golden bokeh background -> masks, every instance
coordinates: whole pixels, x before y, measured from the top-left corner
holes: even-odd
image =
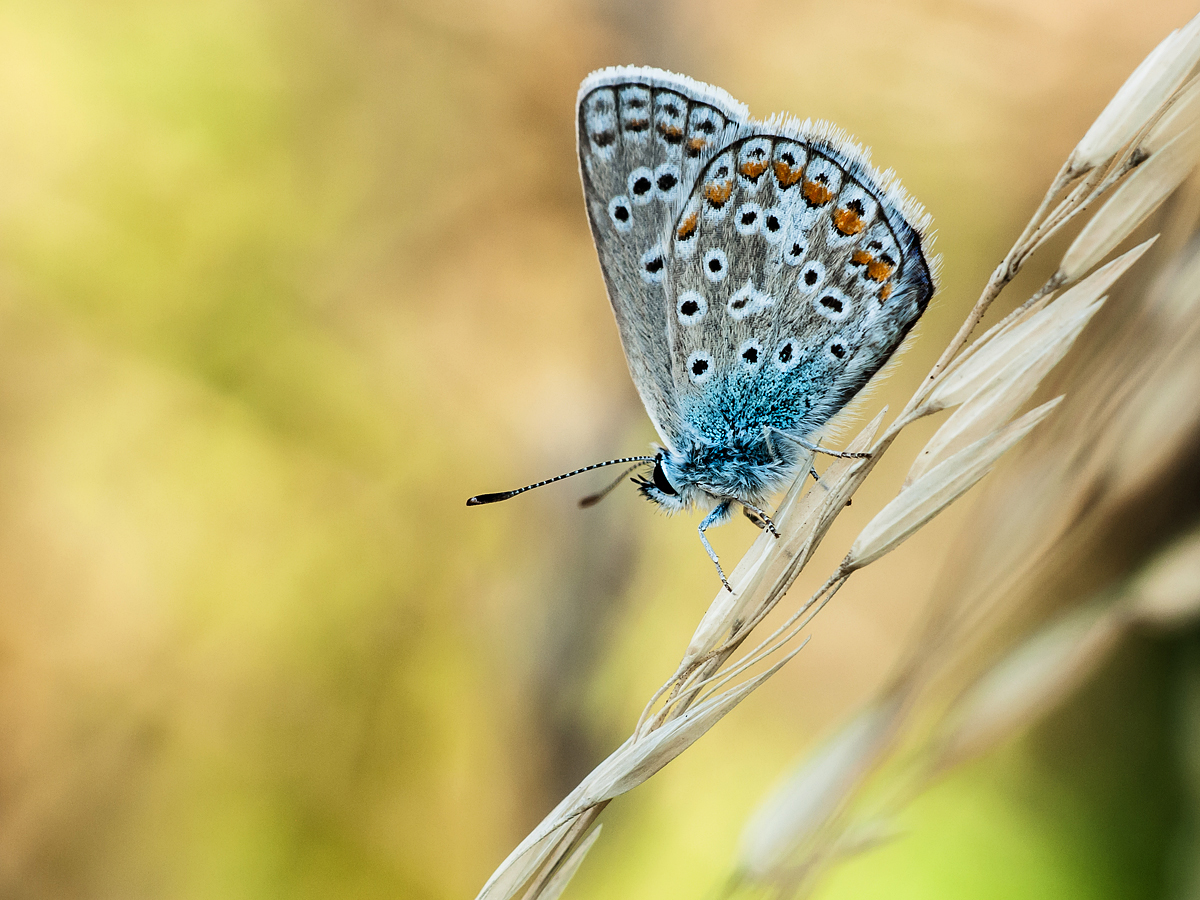
[[[654,437],[628,377],[584,218],[574,150],[574,92],[589,70],[623,62],[663,66],[724,87],[761,117],[779,110],[836,121],[865,143],[935,215],[944,286],[904,357],[863,408],[903,401],[949,337],[1076,140],[1142,56],[1196,11],[1185,0],[740,2],[197,0],[190,2],[14,0],[0,4],[0,839],[0,895],[17,898],[469,898],[522,836],[629,731],[649,694],[669,675],[718,583],[688,520],[663,520],[629,488],[585,512],[574,501],[604,481],[579,479],[492,508],[466,509],[464,498],[643,449]],[[1089,695],[916,803],[904,838],[835,871],[821,898],[1162,897],[1177,813],[1166,648],[1130,649]],[[605,812],[606,829],[568,897],[709,897],[729,871],[742,821],[782,770],[886,677],[942,566],[970,498],[839,593],[798,659],[673,765]],[[901,481],[923,430],[902,440],[831,534],[812,572],[824,572]],[[740,519],[712,536],[731,563],[756,534]]]

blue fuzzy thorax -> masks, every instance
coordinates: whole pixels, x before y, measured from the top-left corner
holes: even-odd
[[[720,378],[695,402],[682,409],[686,430],[663,458],[663,469],[673,484],[682,489],[694,488],[711,495],[760,502],[787,484],[799,464],[800,446],[786,435],[808,435],[822,424],[800,394],[800,402],[781,403],[778,388],[768,373],[747,383],[736,374]]]
[[[723,443],[690,442],[669,451],[663,461],[663,468],[670,480],[681,489],[693,488],[718,497],[734,498],[760,503],[788,481],[798,465],[795,446],[791,441],[776,439],[768,446],[761,430],[757,435],[734,433]]]

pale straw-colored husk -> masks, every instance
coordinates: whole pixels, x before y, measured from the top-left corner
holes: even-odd
[[[1200,150],[1200,128],[1192,126],[1176,136],[1137,168],[1134,172],[1114,193],[1078,236],[1064,256],[1059,268],[1059,276],[1066,281],[1073,280],[1089,270],[1107,255],[1133,231],[1183,180],[1194,169]]]
[[[1166,111],[1147,133],[1137,147],[1141,152],[1148,155],[1156,152],[1184,131],[1200,122],[1200,76],[1192,78],[1188,83],[1176,96]]]
[[[914,482],[904,487],[898,496],[876,515],[856,539],[843,565],[848,570],[863,568],[896,547],[982,478],[1002,455],[1046,417],[1061,400],[1056,398],[989,434],[935,465]]]
[[[1200,15],[1181,29],[1173,32],[1158,45],[1128,79],[1087,132],[1070,157],[1069,163],[1071,171],[1082,172],[1106,163],[1150,121],[1175,92],[1200,59]]]
[[[575,847],[546,881],[545,886],[539,893],[540,900],[557,900],[562,894],[592,847],[600,836],[603,826],[598,824]]]

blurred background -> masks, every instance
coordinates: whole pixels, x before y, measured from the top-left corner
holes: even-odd
[[[574,506],[606,473],[561,484],[499,506],[467,510],[464,499],[644,448],[655,437],[629,380],[585,221],[574,150],[573,98],[589,70],[623,62],[663,66],[724,87],[760,117],[779,110],[836,121],[865,143],[933,213],[945,262],[942,290],[903,358],[858,413],[903,401],[941,350],[1077,139],[1143,55],[1196,11],[1186,0],[1045,2],[1002,0],[705,3],[357,0],[195,0],[189,4],[13,0],[0,4],[0,892],[14,898],[470,898],[524,834],[629,732],[649,694],[669,675],[718,584],[688,519],[665,520],[627,487],[591,511]],[[1161,897],[1183,827],[1178,640],[1143,639],[1124,648],[1091,686],[1037,729],[953,775],[914,806],[902,839],[835,870],[821,897]],[[742,821],[783,769],[884,681],[917,623],[974,500],[969,496],[905,546],[854,579],[819,618],[804,653],[684,756],[605,812],[606,829],[568,897],[709,897],[729,870]],[[839,522],[809,573],[818,581],[896,488],[928,428],[903,438]],[[712,536],[730,566],[758,532],[740,519]]]

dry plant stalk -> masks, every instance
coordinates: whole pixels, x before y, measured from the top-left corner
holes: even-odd
[[[926,629],[909,647],[909,660],[888,686],[806,759],[764,800],[745,828],[731,888],[771,888],[772,896],[808,894],[826,865],[872,847],[896,832],[890,822],[910,801],[953,768],[973,760],[1037,721],[1087,680],[1127,635],[1137,629],[1182,629],[1200,620],[1200,529],[1190,526],[1110,583],[1085,595],[1073,608],[1051,616],[1001,656],[978,666],[981,649],[1009,620],[1052,590],[1046,583],[1061,579],[1072,544],[1090,548],[1098,523],[1125,518],[1131,496],[1156,506],[1155,494],[1144,495],[1148,483],[1179,484],[1179,468],[1194,466],[1195,439],[1200,433],[1200,411],[1194,402],[1200,387],[1200,247],[1194,244],[1167,268],[1175,270],[1145,297],[1154,354],[1147,354],[1144,340],[1124,340],[1124,355],[1104,361],[1123,375],[1115,384],[1085,385],[1072,420],[1056,422],[1060,435],[1043,434],[1037,459],[1058,459],[1034,491],[1018,469],[993,489],[997,495],[1033,497],[1006,501],[1006,513],[1038,533],[929,610]],[[1012,537],[984,515],[975,525],[992,529],[980,552],[993,554]],[[1013,558],[1025,560],[1025,572],[1013,568]],[[1011,575],[1006,582],[994,577],[996,571]]]
[[[1013,419],[1105,301],[1105,292],[1154,242],[1149,240],[1091,273],[1192,171],[1199,143],[1200,87],[1183,83],[1200,58],[1200,17],[1165,40],[1131,76],[1064,164],[1031,221],[990,278],[957,334],[893,422],[884,429],[882,411],[850,443],[847,450],[869,452],[869,459],[835,459],[816,486],[805,492],[805,475],[792,484],[775,517],[780,539],[763,532],[729,577],[735,592],[721,590],[703,617],[673,676],[651,697],[630,737],[571,792],[501,864],[478,895],[481,900],[557,897],[597,837],[592,825],[608,801],[644,782],[693,743],[801,649],[800,633],[852,575],[899,545],[988,473],[997,459],[1047,417],[1061,396]],[[742,872],[779,877],[782,862],[808,841],[806,858],[789,864],[787,881],[798,888],[827,861],[879,840],[879,828],[832,829],[847,798],[888,749],[909,701],[898,690],[867,709],[834,739],[748,830]],[[787,593],[843,508],[902,431],[927,415],[955,409],[917,457],[901,490],[863,529],[841,562],[775,631],[744,652],[741,646]],[[1103,195],[1109,197],[1071,245],[1052,278],[1015,311],[969,346],[968,339],[993,302],[1039,248]],[[1065,629],[1074,635],[1101,627],[1090,621]],[[965,752],[950,741],[945,753]]]

